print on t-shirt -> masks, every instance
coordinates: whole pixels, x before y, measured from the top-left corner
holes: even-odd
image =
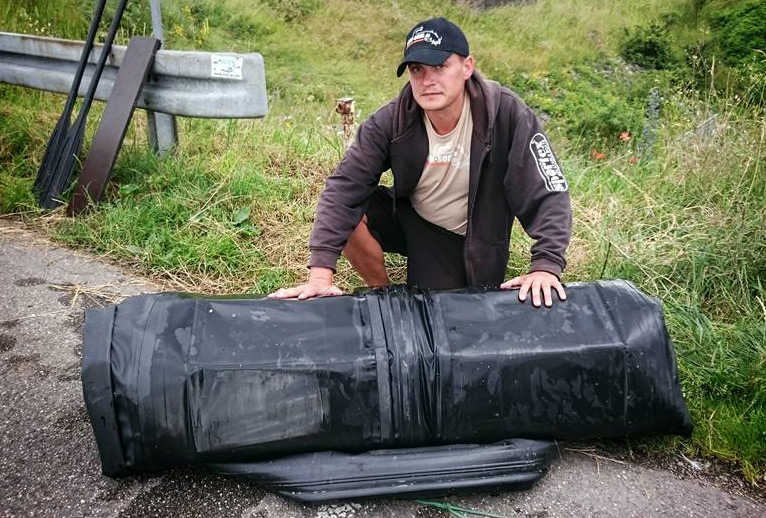
[[[419,182],[410,198],[412,205],[421,217],[454,233],[465,235],[467,227],[467,208],[469,184],[470,156],[470,146],[473,127],[469,101],[467,95],[464,98],[463,108],[458,124],[452,131],[445,135],[438,135],[424,113],[424,119],[429,141],[429,154]]]

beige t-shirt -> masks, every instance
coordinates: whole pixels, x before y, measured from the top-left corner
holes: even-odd
[[[423,115],[429,142],[429,154],[420,180],[410,198],[411,204],[420,216],[430,222],[450,231],[465,236],[467,227],[467,214],[469,183],[470,149],[473,126],[469,100],[466,93],[462,110],[458,124],[451,132],[445,135],[437,134],[427,116]]]

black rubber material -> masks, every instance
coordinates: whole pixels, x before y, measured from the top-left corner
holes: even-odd
[[[126,470],[125,462],[122,452],[112,396],[113,390],[110,377],[103,367],[110,365],[111,361],[111,348],[107,347],[89,349],[89,355],[83,355],[82,371],[83,391],[87,409],[95,435],[104,473],[117,473]],[[111,336],[114,320],[115,306],[110,306],[102,311],[91,313],[85,323],[84,332],[85,336]]]
[[[310,502],[380,496],[414,497],[439,496],[478,488],[511,487],[519,489],[529,487],[545,475],[551,459],[558,454],[554,442],[516,439],[488,445],[453,445],[371,451],[360,454],[349,454],[337,452],[322,452],[290,456],[270,461],[250,463],[209,464],[210,469],[220,474],[244,477],[260,485],[294,499]]]
[[[690,434],[691,423],[682,398],[672,345],[666,332],[660,304],[622,280],[567,285],[567,300],[545,309],[518,302],[517,291],[413,292],[401,287],[346,296],[303,301],[256,298],[204,298],[175,294],[144,295],[87,314],[83,355],[83,387],[105,474],[119,476],[184,464],[250,463],[296,454],[327,451],[358,453],[374,449],[489,443],[516,437],[539,439],[609,437],[643,434]],[[333,459],[335,453],[316,458]]]

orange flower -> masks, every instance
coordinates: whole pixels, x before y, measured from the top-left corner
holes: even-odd
[[[627,142],[628,141],[631,139],[631,136],[629,132],[627,131],[622,131],[619,136],[620,140]]]
[[[638,158],[634,156],[630,158],[629,161],[630,164],[634,165],[638,163]]]
[[[592,148],[591,155],[591,157],[597,160],[602,160],[606,158],[606,154],[604,153],[600,153],[596,148]]]

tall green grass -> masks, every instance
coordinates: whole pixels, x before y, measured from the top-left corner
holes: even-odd
[[[646,291],[663,299],[670,332],[675,342],[685,394],[696,422],[692,448],[740,462],[752,481],[762,472],[766,455],[766,253],[766,181],[761,160],[766,150],[766,124],[761,111],[757,117],[748,117],[735,111],[720,114],[717,133],[707,140],[675,131],[671,107],[656,160],[632,166],[627,156],[618,157],[602,167],[584,172],[572,179],[577,218],[572,275],[589,279],[603,271],[605,276],[630,279]]]
[[[573,195],[575,226],[566,281],[624,277],[664,302],[668,325],[676,346],[684,391],[696,425],[691,441],[653,443],[652,448],[678,448],[735,461],[755,484],[766,470],[766,181],[762,163],[766,134],[764,103],[712,69],[684,69],[683,49],[707,29],[697,1],[544,0],[482,12],[445,0],[392,1],[308,0],[163,1],[167,47],[262,52],[266,62],[270,116],[254,121],[179,119],[181,145],[176,155],[160,160],[147,152],[143,114],[136,114],[103,201],[91,214],[74,219],[37,210],[30,189],[50,132],[63,105],[63,97],[0,85],[0,213],[24,220],[60,242],[105,256],[177,289],[210,292],[266,292],[305,278],[308,240],[317,196],[343,151],[333,99],[353,95],[363,119],[400,89],[404,81],[395,77],[403,36],[415,21],[443,13],[464,26],[482,71],[517,90],[545,119],[566,170]],[[43,33],[53,36],[83,38],[91,2],[74,0],[23,2],[0,1],[0,30]],[[668,19],[679,66],[672,70],[642,70],[621,61],[617,53],[626,29]],[[654,86],[662,93],[661,115],[653,148],[642,137],[648,91]],[[529,240],[516,228],[508,273],[521,273],[527,268]],[[137,7],[127,15],[119,41],[149,31],[148,12]],[[338,281],[347,290],[361,285],[348,265],[341,260]],[[717,121],[709,138],[694,131],[715,112]],[[394,280],[403,281],[403,261],[390,258]],[[729,7],[729,1],[710,0],[704,8]],[[717,75],[714,87],[703,79]]]

